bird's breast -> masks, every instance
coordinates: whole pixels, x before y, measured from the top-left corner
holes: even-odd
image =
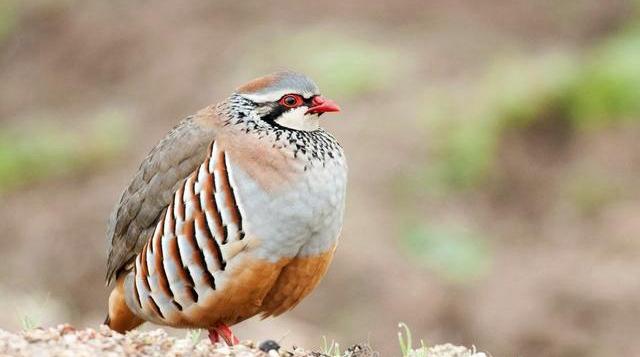
[[[237,189],[238,203],[243,214],[245,224],[244,228],[247,234],[258,238],[262,241],[253,253],[259,258],[273,260],[298,256],[311,256],[325,253],[334,247],[342,225],[347,177],[346,165],[342,159],[329,161],[321,165],[309,165],[293,162],[284,171],[280,165],[265,165],[260,169],[262,177],[269,175],[275,180],[266,185],[247,170],[234,157],[233,153],[229,153],[230,167],[230,175]]]

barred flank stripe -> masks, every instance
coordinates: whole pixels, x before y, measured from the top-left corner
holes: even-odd
[[[225,152],[212,142],[209,148],[211,153],[198,168],[182,181],[166,208],[157,221],[155,229],[136,258],[133,268],[133,297],[142,311],[165,320],[161,307],[175,312],[170,304],[159,306],[155,299],[168,297],[175,309],[183,312],[183,304],[190,300],[194,303],[198,303],[199,296],[198,289],[216,289],[216,282],[214,272],[227,269],[222,247],[229,239],[244,239],[243,220],[232,168]],[[192,250],[183,262],[180,243],[186,254],[184,243],[188,245]],[[201,278],[198,269],[202,269],[203,273]],[[185,301],[175,298],[184,296]],[[194,277],[199,280],[196,285]]]
[[[177,214],[176,216],[182,221],[186,220],[185,219],[185,205],[183,200],[184,190],[186,184],[186,180],[185,180],[176,193],[175,196]]]
[[[225,244],[227,243],[228,233],[228,229],[226,225],[223,225],[223,243],[221,244]]]
[[[204,203],[204,210],[207,214],[213,218],[214,224],[212,234],[213,232],[214,236],[220,237],[220,242],[224,243],[226,238],[226,234],[224,232],[224,228],[220,212],[216,203],[214,194],[215,188],[215,179],[213,174],[209,173],[205,178],[205,180],[203,183],[203,189],[201,193],[201,199]],[[209,226],[211,231],[212,230],[211,226]],[[210,223],[207,219],[207,223]]]
[[[156,302],[154,300],[152,296],[150,295],[149,294],[148,299],[149,303],[153,311],[162,319],[164,319],[165,318]]]
[[[211,173],[213,172],[213,168],[211,166],[212,161],[209,159],[214,157],[215,141],[214,141],[210,144],[209,151],[209,157],[207,161],[207,165],[206,167],[209,173]]]
[[[191,180],[190,191],[190,201],[192,202],[194,211],[197,212],[201,212],[202,208],[200,204],[199,194],[196,194],[196,190],[195,187],[197,180],[197,174],[196,176],[197,171],[193,174],[194,178]]]
[[[167,253],[168,259],[171,259],[176,267],[177,274],[179,275],[179,279],[183,281],[186,286],[188,283],[188,277],[186,271],[185,273],[185,268],[181,259],[179,248],[176,237],[171,237],[173,238],[169,238]]]
[[[180,311],[184,310],[183,309],[182,305],[180,305],[177,301],[173,300],[171,301],[174,306]]]
[[[240,214],[240,210],[236,201],[235,194],[229,178],[229,171],[227,168],[227,157],[223,150],[218,153],[218,159],[216,163],[216,169],[220,175],[220,189],[224,197],[224,202],[229,210],[231,222],[235,224],[238,228],[238,232],[242,232],[242,218]],[[227,242],[229,232],[226,223],[224,226],[225,230],[223,243]]]
[[[166,214],[166,210],[162,212],[161,217],[158,222],[155,229],[154,228],[153,234],[151,238],[151,240],[156,237],[159,239],[162,237],[164,225],[165,223]],[[154,247],[152,246],[150,248],[151,250],[152,255]],[[145,244],[149,244],[148,242]]]
[[[148,273],[147,258],[147,250],[150,242],[146,242],[148,243],[144,245],[142,252],[140,254],[140,259],[141,270],[140,272],[142,280],[146,288],[150,293],[151,289],[148,279],[148,277],[149,271]]]
[[[194,206],[195,188],[194,190],[195,178],[195,172],[193,172],[184,180],[180,191],[176,195],[180,194],[179,199],[181,202],[183,214],[182,221],[183,219],[183,224],[187,224],[189,220],[191,220],[193,216],[193,213],[197,211]],[[189,215],[187,208],[191,207]]]
[[[226,155],[222,150],[218,155],[217,169],[219,170],[221,179],[220,186],[223,193],[225,197],[225,202],[230,212],[231,218],[232,223],[235,223],[239,231],[242,231],[242,220],[240,212],[235,198],[235,194],[230,182],[229,177],[229,173],[227,168]]]
[[[158,278],[158,284],[161,290],[172,299],[174,295],[169,283],[164,267],[164,253],[162,248],[161,239],[154,239],[153,243],[155,247],[155,266]]]
[[[226,266],[226,261],[224,260],[220,246],[213,238],[212,240],[212,244],[214,247],[216,251],[216,256],[218,259],[220,263],[220,268],[223,272],[225,270]]]
[[[133,284],[134,296],[138,305],[141,310],[142,308],[142,303],[139,294],[137,282],[137,266],[139,262],[139,258],[137,258],[133,266]]]
[[[173,217],[173,202],[171,202],[163,214],[161,224],[162,222],[162,226],[157,228],[160,232],[162,236],[172,235],[174,231],[175,227],[175,221]]]
[[[195,238],[195,223],[193,220],[184,225],[184,235],[191,246],[193,250],[194,254],[193,258],[199,266],[203,269],[205,278],[207,283],[211,288],[215,290],[215,280],[208,268],[205,259],[204,254],[201,248],[199,247]]]
[[[224,270],[226,266],[226,263],[223,258],[221,250],[219,244],[215,240],[211,233],[208,229],[207,217],[204,213],[200,213],[200,214],[196,216],[196,223],[200,231],[204,233],[208,250],[210,251],[214,258],[218,263],[220,269]]]
[[[194,286],[195,286],[194,282],[188,267],[185,266],[185,271],[187,275],[189,284],[187,286],[187,290],[189,294],[192,301],[196,303],[198,302],[199,296]]]
[[[187,283],[185,285],[188,293],[190,297],[193,302],[198,302],[198,295],[195,289],[195,283],[193,279],[188,266],[184,265],[183,261],[182,261],[179,249],[179,245],[177,243],[177,238],[174,238],[174,241],[176,253],[176,260],[179,262],[178,267],[181,271],[181,275],[183,276]]]

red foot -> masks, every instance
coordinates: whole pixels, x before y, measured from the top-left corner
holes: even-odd
[[[209,333],[209,337],[212,343],[216,343],[220,341],[220,337],[224,340],[227,345],[231,346],[236,345],[240,343],[239,339],[236,337],[228,326],[224,324],[221,324],[213,328],[208,329]]]
[[[212,344],[216,344],[216,343],[220,342],[220,337],[218,333],[215,329],[208,329],[209,333],[209,335],[208,336]]]

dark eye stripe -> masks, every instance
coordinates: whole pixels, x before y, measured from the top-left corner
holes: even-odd
[[[261,119],[275,126],[280,126],[274,121],[277,119],[283,114],[288,111],[298,107],[289,107],[284,105],[280,103],[279,99],[276,103],[270,103],[267,105],[271,106],[271,110],[265,114],[261,116]],[[300,106],[306,106],[310,108],[313,104],[312,103],[313,99],[316,95],[311,96],[313,97],[307,98],[302,97],[302,102]]]

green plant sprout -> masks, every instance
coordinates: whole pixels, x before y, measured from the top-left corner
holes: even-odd
[[[192,346],[194,346],[200,341],[202,333],[202,329],[189,329],[187,332],[186,336],[189,340]]]
[[[22,327],[24,331],[28,331],[33,329],[37,327],[39,324],[36,319],[29,315],[23,315],[21,319]]]
[[[333,339],[329,345],[326,335],[322,337],[323,343],[321,351],[322,349],[322,354],[333,357],[341,357],[342,355],[339,343],[337,343]]]
[[[398,338],[401,351],[403,357],[427,357],[427,349],[423,340],[420,340],[420,345],[421,345],[418,349],[414,349],[413,345],[411,332],[408,326],[405,323],[401,322],[398,324],[398,328],[404,329],[404,335],[402,330],[398,332]]]

